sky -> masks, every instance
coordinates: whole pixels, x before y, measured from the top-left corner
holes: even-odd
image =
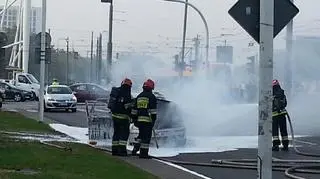
[[[162,58],[170,58],[178,52],[181,45],[184,9],[183,5],[179,3],[167,2],[160,0],[114,0],[114,34],[113,38],[115,51],[144,51],[160,52]],[[71,40],[71,46],[84,55],[90,48],[90,41],[91,31],[94,31],[95,37],[101,32],[105,31],[103,34],[103,41],[106,45],[107,39],[109,4],[103,4],[98,0],[47,0],[47,28],[50,29],[53,38],[53,42],[57,47],[62,48],[66,45],[62,39],[68,36]],[[227,44],[234,46],[235,57],[240,59],[249,54],[256,53],[258,47],[248,48],[248,43],[254,40],[229,16],[228,11],[237,0],[189,0],[189,2],[199,8],[205,17],[208,23],[210,34],[210,56],[215,57],[215,47],[218,45],[223,45],[227,39]],[[295,0],[295,4],[300,8],[300,12],[294,20],[295,24],[295,35],[315,35],[320,27],[320,13],[317,12],[320,5],[320,1],[314,0]],[[189,9],[187,32],[187,47],[191,47],[195,43],[190,40],[198,34],[202,40],[201,43],[204,47],[205,29],[200,17],[193,9]],[[285,30],[275,39],[275,48],[284,48],[284,44]],[[41,0],[32,0],[33,6],[41,6]],[[222,37],[221,34],[230,34]],[[3,4],[5,0],[0,0]]]

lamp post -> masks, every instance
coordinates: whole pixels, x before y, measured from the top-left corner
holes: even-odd
[[[107,51],[107,83],[110,83],[111,81],[112,57],[112,40],[113,24],[113,0],[101,0],[102,3],[110,3],[109,16],[109,37]]]
[[[199,9],[192,4],[191,3],[180,0],[164,0],[162,1],[176,2],[185,4],[191,7],[195,10],[197,11],[201,18],[205,26],[206,32],[206,61],[208,67],[209,64],[208,58],[209,52],[209,32],[207,22],[205,18]]]

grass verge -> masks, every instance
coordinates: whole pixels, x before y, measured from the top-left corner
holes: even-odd
[[[82,144],[68,144],[68,147],[72,147],[72,151],[66,151],[38,143],[40,142],[19,139],[15,139],[5,135],[0,135],[0,179],[41,179],[45,178],[60,179],[98,179],[102,178],[119,179],[124,179],[128,178],[133,179],[152,179],[157,177],[143,171],[103,152],[94,149]],[[39,123],[15,113],[0,112],[0,121],[5,121],[5,127],[0,123],[0,130],[13,129],[16,131],[35,131],[48,132],[53,131],[45,124]]]
[[[48,125],[40,123],[35,120],[28,118],[24,117],[22,114],[14,112],[0,111],[0,130],[5,131],[11,131],[18,132],[16,131],[23,132],[33,132],[40,133],[38,132],[47,133],[55,133],[55,131],[48,126]]]

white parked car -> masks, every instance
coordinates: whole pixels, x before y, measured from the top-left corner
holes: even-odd
[[[77,99],[70,88],[68,86],[64,85],[49,85],[51,86],[47,86],[45,90],[44,101],[44,110],[45,112],[49,111],[53,109],[57,109],[58,110],[63,109],[67,111],[72,110],[72,112],[76,112],[77,108]]]

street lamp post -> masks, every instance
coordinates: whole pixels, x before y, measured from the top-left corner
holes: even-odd
[[[111,81],[112,58],[112,40],[113,24],[113,0],[101,0],[102,3],[110,3],[109,16],[109,37],[107,51],[107,82],[110,83]]]
[[[180,0],[164,0],[162,1],[176,2],[186,4],[191,7],[198,12],[198,13],[203,21],[204,25],[205,25],[206,33],[206,63],[208,67],[209,64],[208,58],[209,52],[209,31],[207,22],[205,18],[199,9],[197,8],[192,4],[191,3]]]
[[[185,0],[186,3],[185,4],[184,22],[183,29],[183,36],[181,57],[181,61],[179,73],[180,77],[184,76],[183,75],[183,73],[185,66],[185,61],[184,63],[185,55],[185,46],[186,34],[187,24],[188,8],[188,0]]]
[[[69,37],[68,37],[64,40],[66,40],[67,51],[66,58],[67,56],[66,62],[67,60],[66,65],[66,83],[68,86],[69,82]]]

